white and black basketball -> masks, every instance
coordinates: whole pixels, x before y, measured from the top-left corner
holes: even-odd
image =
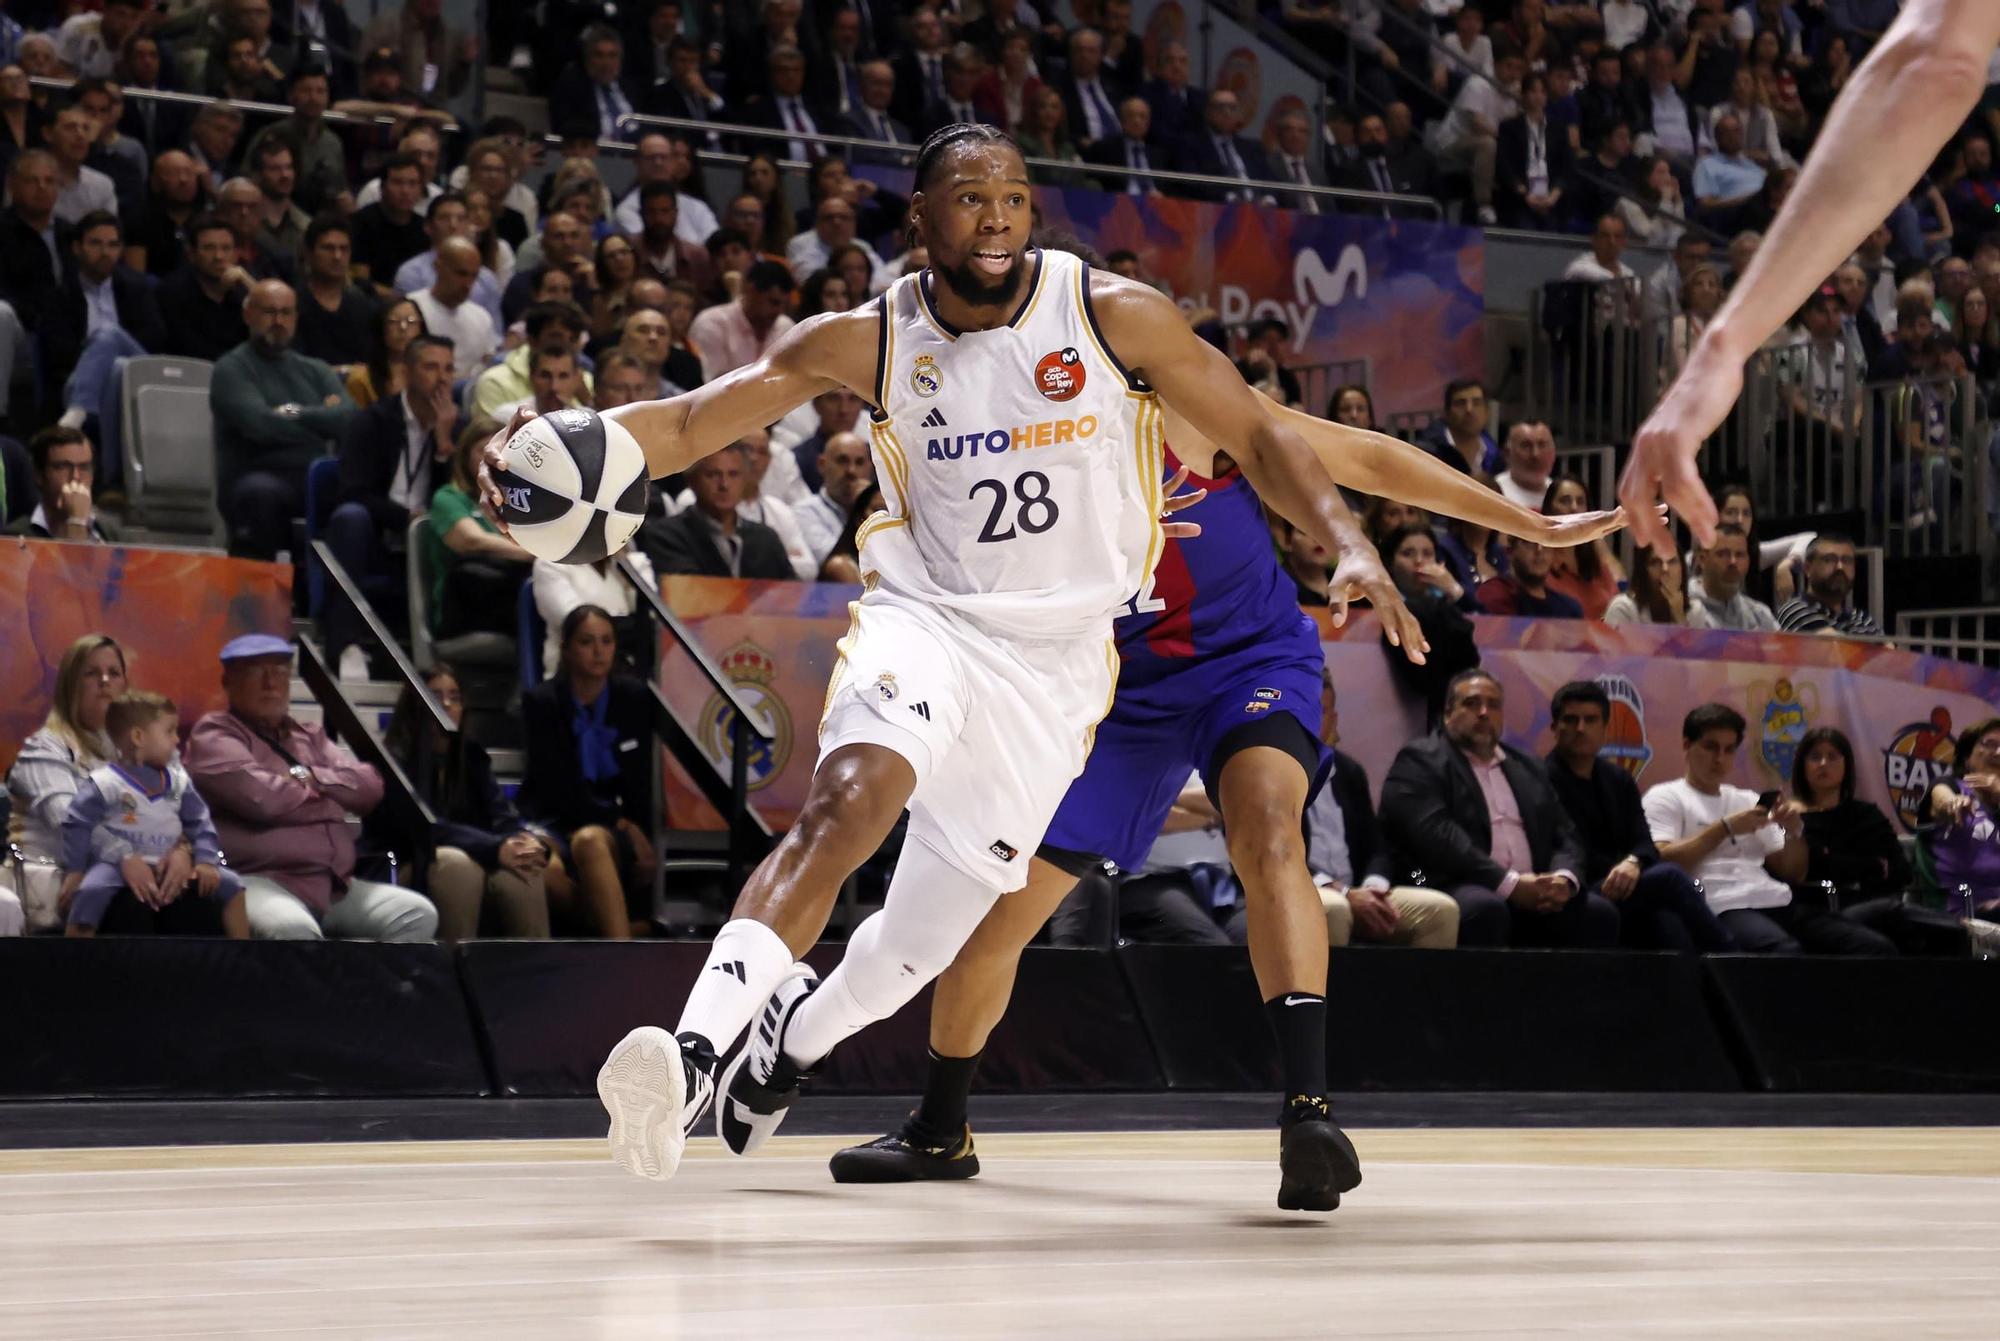
[[[505,499],[500,515],[515,542],[538,557],[557,563],[580,564],[595,562],[622,550],[645,519],[648,473],[643,450],[629,430],[585,407],[562,409],[533,420],[513,436],[502,449],[504,467],[493,476]]]

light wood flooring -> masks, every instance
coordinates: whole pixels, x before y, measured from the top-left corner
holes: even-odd
[[[0,1337],[38,1341],[216,1337],[405,1338],[1106,1338],[1464,1337],[2000,1338],[2000,1129],[1411,1130],[1355,1132],[1367,1179],[1331,1217],[1275,1210],[1275,1132],[997,1135],[979,1142],[986,1172],[972,1184],[837,1188],[824,1169],[837,1138],[779,1138],[770,1153],[740,1161],[699,1140],[675,1181],[657,1186],[620,1175],[595,1142],[359,1144],[0,1152]]]

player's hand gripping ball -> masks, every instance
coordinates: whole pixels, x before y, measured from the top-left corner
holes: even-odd
[[[492,473],[503,500],[499,514],[513,540],[538,558],[569,564],[592,563],[622,551],[644,520],[648,474],[644,451],[627,429],[585,407],[562,409],[530,421],[501,448],[502,468]]]

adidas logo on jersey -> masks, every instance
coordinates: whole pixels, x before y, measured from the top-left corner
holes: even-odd
[[[734,976],[741,982],[748,982],[745,967],[742,961],[725,961],[710,966],[711,971],[719,971],[729,976]]]
[[[946,421],[939,408],[934,407],[921,422],[921,426],[927,428],[935,428],[948,426]]]
[[[927,721],[933,720],[927,702],[921,701],[908,705],[911,711]]]

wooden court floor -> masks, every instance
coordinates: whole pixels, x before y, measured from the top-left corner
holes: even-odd
[[[973,1184],[841,1188],[824,1171],[836,1138],[782,1138],[762,1157],[733,1161],[710,1139],[696,1144],[676,1181],[654,1186],[617,1173],[593,1141],[0,1151],[0,1337],[45,1341],[123,1338],[1044,1338],[1533,1337],[2000,1338],[2000,1129],[1831,1129],[1357,1131],[1367,1181],[1329,1218],[1277,1213],[1272,1132],[999,1135],[980,1141],[986,1172]]]

